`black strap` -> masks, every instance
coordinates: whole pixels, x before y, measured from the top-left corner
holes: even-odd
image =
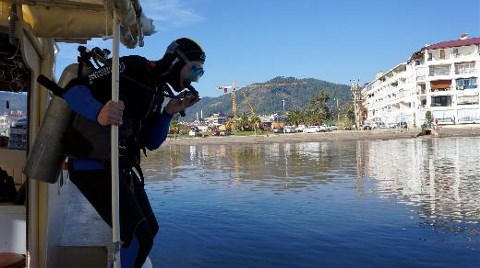
[[[134,167],[138,174],[140,178],[142,185],[143,188],[145,184],[145,181],[143,173],[139,164],[135,164]]]
[[[45,76],[42,74],[37,77],[37,82],[54,93],[57,96],[62,97],[65,91],[64,89],[50,79]]]

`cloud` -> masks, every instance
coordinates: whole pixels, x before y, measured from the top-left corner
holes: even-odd
[[[204,20],[205,18],[195,12],[196,11],[190,7],[197,1],[188,0],[167,0],[157,1],[152,0],[148,1],[142,1],[142,7],[146,16],[155,20],[155,30],[160,31],[170,30],[173,28],[178,28],[195,23],[196,22]]]

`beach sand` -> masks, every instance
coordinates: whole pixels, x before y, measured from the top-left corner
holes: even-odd
[[[241,143],[272,143],[295,142],[310,142],[325,141],[348,140],[364,140],[381,139],[385,140],[394,139],[417,138],[432,138],[455,137],[469,137],[480,136],[480,125],[474,124],[470,125],[461,125],[443,126],[437,130],[438,135],[431,134],[417,137],[421,130],[413,129],[408,130],[390,129],[360,130],[345,131],[347,130],[340,130],[328,132],[310,133],[294,133],[276,134],[272,133],[267,135],[247,136],[225,136],[189,137],[183,137],[175,139],[169,137],[164,143],[164,145],[174,145],[218,144]]]

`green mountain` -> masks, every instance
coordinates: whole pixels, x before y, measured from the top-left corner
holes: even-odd
[[[275,113],[280,113],[295,109],[303,109],[307,107],[311,98],[323,90],[328,93],[330,97],[329,104],[332,110],[336,108],[338,98],[339,108],[352,100],[351,95],[350,86],[341,84],[337,84],[311,78],[303,79],[299,79],[292,77],[276,77],[264,83],[255,83],[241,88],[236,91],[237,115],[244,113],[250,114],[250,113],[245,97],[245,94],[258,115],[267,115]],[[205,97],[192,107],[188,109],[186,117],[179,120],[191,121],[196,118],[197,113],[203,112],[203,117],[207,117],[213,113],[219,113],[229,115],[232,113],[232,94],[230,90],[229,93],[218,97]]]
[[[351,102],[351,95],[350,86],[341,84],[337,84],[311,78],[305,79],[299,79],[292,77],[277,77],[263,83],[255,83],[241,88],[236,91],[237,115],[244,113],[251,114],[244,96],[246,96],[258,115],[266,115],[285,112],[295,109],[303,109],[307,107],[311,98],[323,90],[328,93],[330,97],[329,104],[330,108],[335,110],[337,98],[339,107]],[[207,118],[210,114],[219,113],[229,116],[232,112],[232,94],[230,90],[229,93],[218,97],[205,97],[192,107],[188,109],[186,117],[179,120],[192,121],[196,118],[196,114],[203,111],[203,116]],[[8,100],[10,110],[22,110],[26,112],[27,101],[25,93],[20,93],[4,92],[0,91],[0,115],[7,110],[6,104]]]

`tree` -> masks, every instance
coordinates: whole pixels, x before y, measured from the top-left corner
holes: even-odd
[[[330,110],[327,104],[327,103],[329,99],[330,98],[328,93],[322,90],[310,100],[309,105],[307,109],[308,115],[308,120],[312,124],[320,124],[326,122],[330,116]]]
[[[303,123],[305,123],[304,120],[304,112],[298,109],[291,110],[293,111],[288,112],[286,120],[287,122],[287,124],[297,126]]]
[[[170,124],[170,131],[168,131],[174,135],[174,139],[176,139],[179,132],[179,121],[177,120],[172,120]]]
[[[427,111],[425,114],[425,118],[427,122],[431,123],[433,120],[431,111]]]
[[[244,130],[249,129],[250,124],[248,116],[244,113],[237,119],[236,126],[236,128],[242,131],[246,131]]]
[[[431,111],[427,111],[425,114],[425,119],[427,124],[430,125],[431,125],[433,121],[433,117]]]
[[[260,126],[260,125],[262,122],[259,116],[256,115],[251,117],[250,118],[249,122],[252,127],[253,125],[254,133],[256,136],[257,134],[257,130]]]

